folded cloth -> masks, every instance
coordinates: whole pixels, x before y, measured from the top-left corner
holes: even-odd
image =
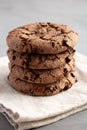
[[[87,109],[87,57],[79,53],[77,53],[75,54],[76,66],[76,70],[78,81],[78,82],[73,85],[70,89],[59,94],[53,96],[43,97],[35,97],[23,94],[23,93],[18,92],[11,87],[7,79],[7,76],[9,72],[8,67],[8,61],[7,57],[4,57],[0,58],[0,109],[1,111],[15,128],[17,130],[21,130],[38,127],[41,126],[57,121],[66,117],[72,114],[82,110]]]

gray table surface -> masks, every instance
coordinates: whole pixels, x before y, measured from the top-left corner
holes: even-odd
[[[7,46],[6,43],[6,37],[8,32],[14,28],[28,23],[41,21],[39,22],[46,22],[44,21],[50,22],[48,21],[66,24],[73,28],[74,29],[78,32],[79,36],[78,44],[76,45],[75,49],[81,53],[87,55],[87,12],[87,1],[85,0],[0,0],[0,57],[6,55]],[[80,112],[64,119],[52,124],[39,128],[36,129],[38,130],[49,130],[47,129],[54,130],[87,130],[87,110]],[[14,130],[14,129],[8,122],[1,113],[0,116],[0,130]]]

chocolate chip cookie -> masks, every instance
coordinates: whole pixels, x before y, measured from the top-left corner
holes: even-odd
[[[11,72],[14,76],[19,78],[30,83],[43,84],[53,83],[54,82],[58,80],[67,75],[67,73],[71,72],[69,71],[74,71],[74,64],[73,61],[71,65],[67,64],[65,64],[65,66],[53,69],[39,70],[31,69],[27,68],[29,69],[24,69],[23,67],[17,66],[15,65],[10,63],[9,66]]]
[[[74,56],[75,52],[74,47],[76,43],[78,38],[78,34],[69,27],[65,25],[61,24],[49,23],[43,23],[37,22],[39,23],[34,23],[19,27],[15,29],[10,32],[9,33],[7,37],[7,44],[9,48],[7,52],[9,60],[10,61],[9,66],[10,72],[8,78],[10,84],[17,90],[30,95],[35,96],[48,96],[56,94],[69,88],[77,81],[75,74],[75,63]]]
[[[13,50],[11,50],[9,49],[7,53],[8,55],[8,57],[10,61],[12,64],[20,66],[24,68],[39,69],[52,69],[57,68],[61,66],[65,66],[63,65],[67,64],[73,59],[75,51],[73,49],[65,51],[64,53],[55,54],[51,55],[53,54],[49,55],[51,54],[43,55],[45,54],[35,54],[37,55],[33,54],[25,54],[27,53],[22,54],[17,52]]]
[[[7,37],[7,43],[9,48],[11,48],[11,49],[21,53],[26,53],[43,54],[55,54],[66,51],[67,50],[74,47],[76,43],[78,38],[78,34],[69,27],[65,25],[61,24],[49,23],[32,23],[34,24],[30,24],[20,27],[19,27],[10,32],[9,33]]]
[[[14,88],[19,91],[24,93],[27,94],[34,96],[48,96],[56,94],[62,92],[60,91],[64,91],[70,88],[77,80],[75,76],[74,72],[72,72],[68,74],[67,77],[63,77],[62,80],[57,80],[59,81],[49,84],[44,84],[46,85],[42,84],[34,84],[26,82],[17,77],[16,77],[11,73],[9,74],[8,79],[13,88]]]
[[[20,67],[18,66],[14,65],[10,67],[11,69],[10,70],[12,74],[16,77],[20,77],[19,78],[30,83],[45,84],[52,83],[58,80],[59,78],[60,80],[63,76],[63,68],[61,68],[63,67],[49,70],[40,70],[26,69],[22,68],[24,67]]]

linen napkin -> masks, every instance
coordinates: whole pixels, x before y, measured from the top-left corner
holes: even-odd
[[[76,70],[78,81],[78,82],[73,85],[70,89],[59,94],[53,96],[43,97],[35,97],[26,95],[22,93],[18,92],[11,87],[7,79],[7,76],[9,72],[8,67],[8,61],[7,57],[4,57],[0,58],[0,109],[1,111],[9,121],[15,128],[17,130],[21,130],[33,128],[42,126],[47,124],[52,123],[59,120],[64,118],[70,115],[82,110],[87,109],[87,57],[79,53],[76,53],[75,56],[76,66]]]

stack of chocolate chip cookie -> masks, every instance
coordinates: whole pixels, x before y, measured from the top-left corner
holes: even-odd
[[[76,82],[75,69],[75,63],[74,56],[75,52],[74,47],[77,41],[78,37],[77,33],[72,30],[72,29],[65,25],[60,24],[48,23],[35,23],[27,25],[15,29],[8,34],[7,39],[7,43],[9,48],[7,52],[9,60],[9,66],[10,72],[8,78],[9,81],[12,86],[17,90],[25,93],[30,95],[39,96],[44,96],[53,95],[58,93],[69,88]]]

